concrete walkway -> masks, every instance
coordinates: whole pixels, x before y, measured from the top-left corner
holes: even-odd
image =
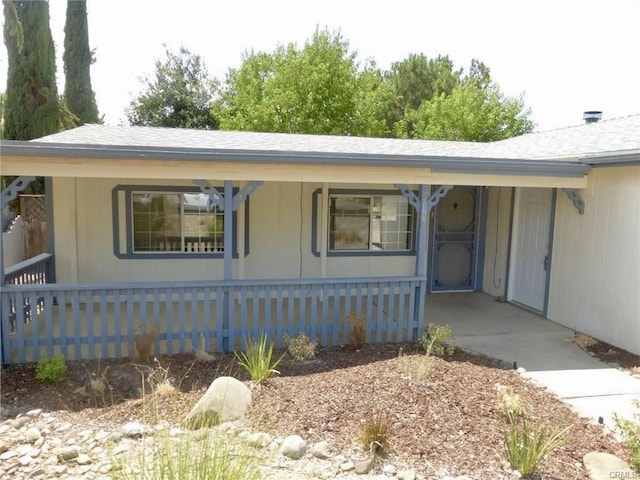
[[[613,413],[632,419],[636,410],[632,403],[634,399],[640,400],[640,378],[614,368],[587,354],[572,342],[574,331],[510,304],[496,302],[493,297],[480,293],[428,294],[426,304],[427,323],[443,323],[451,325],[459,346],[465,350],[500,359],[510,366],[515,364],[525,370],[524,376],[541,384],[574,407],[578,414],[597,420],[601,417],[608,427],[614,427]]]

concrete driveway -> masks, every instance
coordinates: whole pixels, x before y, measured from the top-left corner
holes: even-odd
[[[526,370],[522,375],[544,386],[575,408],[578,414],[597,420],[601,417],[606,426],[613,427],[613,413],[632,419],[635,410],[632,401],[640,398],[640,378],[627,373],[602,362],[586,353],[573,343],[574,331],[513,305],[496,302],[493,297],[480,293],[428,294],[426,302],[426,323],[448,323],[452,328],[461,349],[500,359],[510,366],[516,365]]]

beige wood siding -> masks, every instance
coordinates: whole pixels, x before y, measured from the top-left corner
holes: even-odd
[[[56,177],[54,181],[54,207],[57,278],[59,283],[93,282],[177,281],[223,279],[223,259],[119,259],[113,252],[112,203],[112,189],[117,185],[147,185],[192,186],[191,182],[180,180],[157,180],[74,178]],[[250,197],[249,220],[249,254],[241,260],[233,259],[234,278],[316,278],[321,276],[321,259],[311,252],[312,216],[312,193],[322,187],[322,183],[266,182]],[[414,271],[415,255],[386,257],[344,257],[327,259],[327,277],[412,275]],[[124,195],[120,194],[118,217],[120,224],[120,252],[124,254],[126,241]],[[330,184],[329,188],[362,188],[362,185]],[[366,188],[394,190],[393,185],[377,184]],[[237,182],[234,186],[241,186],[245,182]],[[241,220],[239,230],[245,225]],[[240,230],[239,240],[244,237]]]
[[[511,212],[513,189],[509,187],[491,187],[489,191],[486,226],[484,267],[483,278],[483,291],[493,296],[504,296],[506,291],[506,275]]]
[[[589,189],[579,191],[586,204],[584,216],[579,214],[563,191],[559,190],[556,211],[553,254],[549,298],[548,318],[571,328],[633,352],[640,355],[640,166],[597,168],[589,173]]]

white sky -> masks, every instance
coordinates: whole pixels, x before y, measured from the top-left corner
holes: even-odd
[[[448,53],[456,66],[467,69],[472,58],[478,58],[490,67],[493,78],[507,95],[523,94],[539,130],[580,124],[584,110],[602,110],[604,119],[640,113],[640,0],[405,0],[385,1],[325,0],[311,2],[300,0],[88,0],[90,47],[96,49],[97,61],[92,68],[92,83],[100,110],[108,124],[126,124],[124,110],[140,87],[139,77],[153,72],[154,59],[164,58],[163,43],[175,52],[181,45],[203,56],[211,75],[223,80],[228,68],[240,66],[243,51],[253,49],[271,52],[279,44],[295,42],[301,47],[317,27],[339,30],[362,62],[371,58],[383,69],[413,53],[423,53],[430,57]],[[63,83],[61,58],[66,0],[50,0],[51,26],[58,55],[58,82]],[[6,47],[0,48],[0,90],[5,90],[7,65]]]

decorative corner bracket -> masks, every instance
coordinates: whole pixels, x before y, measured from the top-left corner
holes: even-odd
[[[427,205],[429,212],[433,207],[437,205],[442,198],[453,188],[453,185],[441,185],[429,199]]]
[[[419,211],[420,207],[420,203],[418,198],[415,194],[409,187],[408,185],[404,184],[395,184],[395,186],[415,209]]]
[[[1,216],[1,231],[4,232],[11,220],[11,215],[8,209],[8,204],[18,196],[18,193],[23,191],[27,188],[29,184],[35,180],[35,176],[21,176],[17,178],[1,192],[0,196]]]
[[[572,202],[574,206],[581,215],[584,214],[585,206],[585,202],[580,196],[578,192],[574,189],[569,188],[565,188],[564,190],[566,194]]]
[[[203,193],[209,195],[209,202],[211,206],[215,206],[219,211],[224,211],[224,195],[206,180],[193,180],[193,183],[198,186]],[[263,183],[262,181],[250,181],[242,187],[238,193],[233,197],[232,204],[232,210],[236,211],[239,206],[247,199],[249,195],[253,194]]]

